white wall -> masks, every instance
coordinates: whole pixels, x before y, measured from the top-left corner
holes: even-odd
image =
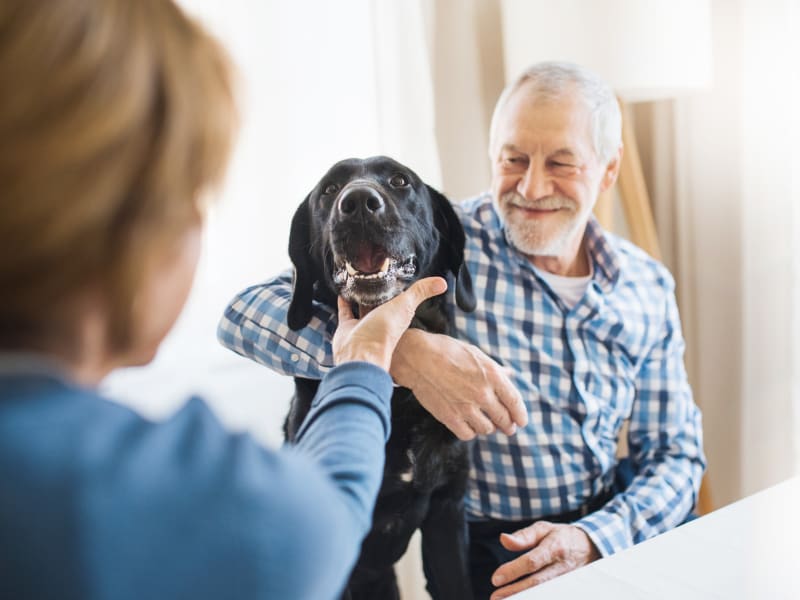
[[[742,144],[741,113],[738,92],[741,87],[741,69],[742,51],[739,31],[742,26],[738,2],[713,3],[713,30],[714,79],[711,91],[678,101],[676,120],[678,218],[676,227],[684,242],[680,263],[678,284],[683,302],[681,307],[688,347],[689,369],[696,398],[703,410],[706,453],[709,461],[709,474],[715,505],[726,504],[741,496],[741,477],[742,329],[743,308],[742,289],[742,208],[741,185],[737,175],[742,168],[739,150]]]
[[[796,370],[800,341],[794,335],[800,315],[797,289],[800,282],[800,240],[797,225],[800,208],[800,189],[792,173],[797,164],[797,113],[800,96],[792,95],[791,79],[800,69],[796,0],[742,0],[743,46],[742,117],[743,137],[740,149],[743,239],[743,345],[742,492],[748,494],[784,479],[797,471],[793,416],[800,405],[797,393],[800,371]]]

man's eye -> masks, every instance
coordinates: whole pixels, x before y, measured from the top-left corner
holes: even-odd
[[[334,195],[338,193],[341,187],[337,184],[330,184],[325,187],[323,194],[326,195]]]
[[[389,180],[389,185],[395,188],[400,188],[405,187],[409,185],[409,181],[407,177],[401,174],[394,174]]]

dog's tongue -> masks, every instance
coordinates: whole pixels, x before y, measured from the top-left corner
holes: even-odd
[[[352,264],[355,269],[362,273],[369,274],[377,273],[381,268],[386,258],[386,253],[384,249],[378,246],[368,242],[361,242],[357,250],[357,255]]]

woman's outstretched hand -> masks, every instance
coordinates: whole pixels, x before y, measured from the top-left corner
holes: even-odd
[[[339,323],[332,340],[334,361],[337,365],[349,361],[366,361],[377,365],[388,371],[392,361],[392,356],[400,338],[409,326],[417,308],[423,301],[445,292],[447,288],[447,282],[441,277],[429,277],[417,281],[406,290],[389,301],[372,309],[360,319],[356,319],[349,304],[340,297],[338,301]]]

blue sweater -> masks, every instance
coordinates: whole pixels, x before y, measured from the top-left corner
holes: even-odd
[[[336,367],[323,381],[296,446],[276,452],[259,447],[248,435],[227,433],[202,400],[192,399],[166,423],[151,423],[130,410],[50,375],[0,374],[0,598],[151,599],[259,598],[320,600],[339,596],[357,556],[363,536],[367,533],[382,474],[384,445],[389,434],[390,377],[379,368],[361,362]]]

